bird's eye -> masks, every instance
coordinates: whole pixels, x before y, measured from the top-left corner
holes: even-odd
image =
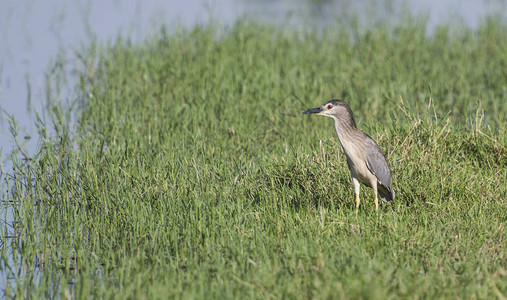
[[[327,108],[327,109],[331,109],[333,106],[332,105],[328,105]]]

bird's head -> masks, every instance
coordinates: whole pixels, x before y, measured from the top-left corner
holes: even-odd
[[[326,116],[331,117],[338,117],[341,115],[346,114],[351,111],[349,106],[345,101],[341,100],[331,100],[323,105],[323,106],[307,110],[307,111],[303,112],[303,114],[314,114]]]
[[[315,114],[330,117],[341,123],[343,122],[355,128],[356,126],[354,118],[351,110],[349,105],[345,101],[341,100],[334,99],[334,100],[329,101],[322,106],[304,111],[303,114]]]

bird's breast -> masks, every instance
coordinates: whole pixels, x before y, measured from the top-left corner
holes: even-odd
[[[357,130],[349,128],[343,128],[339,122],[335,122],[335,128],[343,150],[346,156],[349,169],[352,177],[357,179],[364,184],[371,187],[377,180],[374,174],[370,172],[366,164],[367,158],[367,152],[364,135],[363,133]]]
[[[370,171],[367,167],[366,163],[363,161],[356,159],[354,159],[346,153],[347,159],[348,168],[349,168],[352,177],[357,179],[364,184],[371,187],[372,185],[372,181],[377,179],[376,178]]]
[[[364,184],[371,187],[373,183],[376,179],[375,175],[369,170],[367,166],[366,161],[365,149],[361,149],[357,145],[345,143],[341,141],[343,150],[345,154],[347,160],[347,164],[350,171],[352,177],[357,179]]]

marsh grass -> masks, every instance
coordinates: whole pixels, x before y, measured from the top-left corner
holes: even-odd
[[[351,27],[330,28],[324,31],[294,31],[244,22],[220,31],[214,26],[172,31],[164,29],[143,44],[133,45],[124,37],[106,46],[94,44],[78,55],[81,65],[72,108],[53,105],[51,122],[40,121],[41,143],[36,157],[29,161],[13,160],[14,172],[9,178],[8,197],[18,202],[15,212],[16,243],[14,263],[7,258],[9,250],[2,248],[2,270],[23,270],[5,289],[5,296],[100,298],[415,298],[502,298],[507,294],[506,174],[507,26],[491,18],[475,32],[465,30],[457,35],[445,26],[428,35],[421,24],[412,21],[392,31],[381,26],[360,34]],[[342,98],[350,103],[360,127],[378,141],[386,153],[394,174],[395,201],[383,205],[378,214],[374,209],[371,190],[362,187],[362,208],[356,218],[348,171],[330,120],[315,117],[303,118],[299,113],[333,98]],[[77,127],[69,126],[68,117],[77,112]]]

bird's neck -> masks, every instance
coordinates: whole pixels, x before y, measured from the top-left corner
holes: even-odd
[[[335,128],[340,142],[344,151],[347,155],[353,151],[357,151],[356,146],[353,142],[354,138],[362,133],[356,128],[355,123],[351,123],[350,120],[345,120],[337,118],[334,118],[335,124]]]

